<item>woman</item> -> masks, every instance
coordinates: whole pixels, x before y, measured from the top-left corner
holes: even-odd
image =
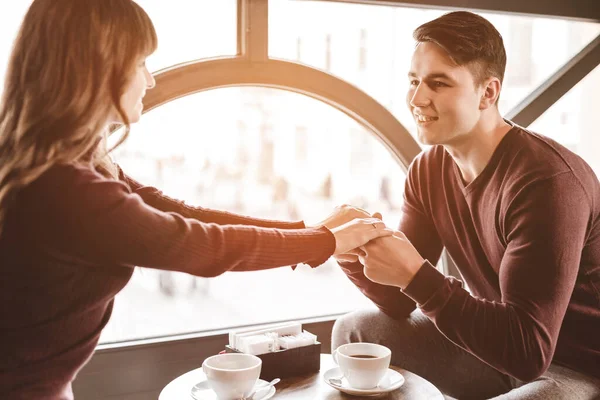
[[[143,61],[156,48],[156,35],[149,17],[132,0],[34,0],[24,19],[10,59],[0,110],[0,299],[0,398],[21,399],[72,399],[71,382],[93,352],[103,327],[109,320],[115,295],[126,285],[135,266],[182,271],[209,278],[230,270],[247,271],[305,263],[316,267],[332,255],[344,253],[380,236],[392,234],[376,219],[350,220],[364,213],[347,207],[339,209],[319,227],[305,228],[304,224],[262,220],[186,206],[128,178],[109,160],[102,140],[111,124],[117,122],[127,127],[140,118],[145,90],[155,84]]]

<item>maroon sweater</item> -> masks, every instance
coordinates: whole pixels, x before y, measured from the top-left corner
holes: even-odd
[[[128,282],[135,266],[187,272],[198,276],[213,277],[229,270],[246,271],[272,268],[304,262],[316,266],[326,261],[334,252],[335,240],[328,228],[304,229],[303,222],[289,223],[249,218],[228,213],[190,207],[161,195],[156,189],[145,187],[123,176],[126,183],[107,179],[85,167],[63,166],[54,168],[19,193],[15,206],[10,211],[0,242],[0,399],[66,400],[72,398],[71,383],[77,372],[92,355],[102,330],[110,318],[114,297]]]
[[[554,141],[514,126],[502,140],[482,173],[470,184],[464,186],[458,167],[442,146],[435,146],[419,156],[410,167],[406,184],[404,205],[400,228],[428,262],[421,268],[404,292],[392,287],[378,285],[365,279],[360,264],[345,265],[344,269],[352,281],[387,314],[395,318],[405,318],[418,305],[448,339],[498,370],[524,381],[532,380],[545,372],[551,361],[600,378],[600,185],[594,173],[582,159]],[[431,264],[437,263],[443,247],[448,250],[473,294],[466,291],[458,280],[442,275]]]

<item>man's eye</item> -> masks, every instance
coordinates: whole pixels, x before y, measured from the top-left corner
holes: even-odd
[[[448,85],[443,82],[438,81],[434,81],[433,83],[432,81],[432,87],[437,88],[443,87],[447,87]]]
[[[417,80],[410,80],[409,82],[411,86],[417,86],[419,83],[419,81]]]

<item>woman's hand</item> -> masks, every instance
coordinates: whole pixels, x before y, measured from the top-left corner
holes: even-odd
[[[355,219],[333,228],[329,230],[335,235],[336,247],[333,256],[346,254],[355,249],[359,248],[375,238],[392,235],[394,231],[386,227],[384,223],[380,220],[375,218],[362,218]]]
[[[338,227],[356,218],[372,218],[371,214],[365,210],[357,207],[354,207],[350,205],[345,204],[340,206],[335,207],[333,212],[326,218],[322,221],[312,226],[325,226],[330,230],[334,228]],[[380,215],[378,217],[374,214],[373,217],[378,218],[382,216]]]
[[[361,219],[370,218],[376,218],[380,220],[382,219],[382,215],[378,212],[371,214],[365,210],[360,208],[345,204],[340,206],[335,207],[334,211],[324,220],[312,226],[325,226],[329,229],[332,230],[357,218]],[[348,252],[334,254],[335,261],[350,263],[358,261],[358,255],[362,254],[362,252],[358,247],[349,250]]]

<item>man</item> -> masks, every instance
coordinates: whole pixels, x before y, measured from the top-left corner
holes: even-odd
[[[349,277],[380,309],[351,313],[337,321],[333,333],[332,348],[351,341],[377,342],[392,348],[392,362],[425,377],[445,393],[458,399],[501,397],[536,399],[590,399],[600,397],[600,184],[592,170],[580,157],[548,138],[530,132],[502,118],[497,107],[507,58],[500,34],[486,19],[468,12],[452,12],[418,27],[413,34],[417,42],[411,63],[407,101],[418,127],[418,139],[431,147],[414,160],[408,172],[401,224],[396,235],[375,240],[362,247],[359,262],[349,262],[349,256],[338,260]],[[458,280],[443,275],[434,268],[444,247],[455,261],[470,292],[464,289]]]

